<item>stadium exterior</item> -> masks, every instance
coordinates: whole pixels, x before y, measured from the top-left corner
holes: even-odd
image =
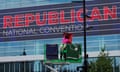
[[[62,0],[58,1],[54,0],[46,1],[48,0],[14,0],[0,0],[0,7],[1,5],[0,12],[0,71],[3,72],[47,72],[48,69],[44,66],[43,62],[44,58],[44,45],[47,44],[61,44],[62,37],[62,33],[64,32],[68,32],[73,33],[73,43],[77,43],[82,44],[82,51],[84,50],[83,39],[83,8],[82,3],[72,3],[71,0]],[[119,15],[120,9],[120,1],[118,0],[86,0],[86,14],[92,18],[87,18],[87,27],[91,27],[87,32],[87,53],[89,57],[88,61],[93,61],[97,58],[101,48],[105,47],[106,52],[108,52],[110,57],[114,58],[113,63],[113,72],[120,72],[120,20],[120,13]],[[63,66],[62,71],[67,70],[75,72],[78,65],[79,66],[83,64],[84,63],[70,63],[72,64]]]

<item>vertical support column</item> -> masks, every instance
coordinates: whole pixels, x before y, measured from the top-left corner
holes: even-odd
[[[19,72],[20,72],[20,63],[19,65]]]
[[[5,63],[4,65],[4,72],[6,72]]]
[[[85,0],[83,0],[83,11],[84,21],[83,25],[84,23],[84,72],[87,72],[88,69],[87,64],[87,56],[86,45],[87,47],[86,42],[86,8],[85,4],[86,4]]]
[[[24,72],[26,72],[26,63],[24,61]]]
[[[9,72],[10,72],[10,64],[9,62],[8,69],[9,67]]]
[[[113,72],[116,72],[116,58],[114,56],[114,63]]]
[[[15,64],[14,62],[13,64],[13,68],[14,72],[16,72],[15,69],[16,71],[15,67],[16,69]]]
[[[29,72],[31,72],[31,63],[29,63]]]

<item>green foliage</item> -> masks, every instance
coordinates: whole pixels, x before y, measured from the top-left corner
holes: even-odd
[[[90,62],[90,64],[88,64],[92,67],[87,71],[90,72],[112,72],[113,71],[112,68],[112,60],[108,55],[108,53],[105,53],[105,49],[101,49],[101,51],[96,61],[94,62]]]

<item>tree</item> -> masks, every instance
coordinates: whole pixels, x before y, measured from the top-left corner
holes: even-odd
[[[111,59],[108,55],[108,53],[105,53],[105,48],[102,48],[100,53],[96,61],[94,62],[90,62],[90,64],[89,64],[91,68],[87,71],[91,72],[112,72],[113,71],[112,66],[113,59]]]

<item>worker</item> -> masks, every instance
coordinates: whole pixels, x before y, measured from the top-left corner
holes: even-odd
[[[66,48],[67,44],[72,44],[72,34],[70,33],[63,33],[62,46],[60,48],[60,59],[63,60],[63,57],[65,61],[66,59],[66,55],[67,51]]]

